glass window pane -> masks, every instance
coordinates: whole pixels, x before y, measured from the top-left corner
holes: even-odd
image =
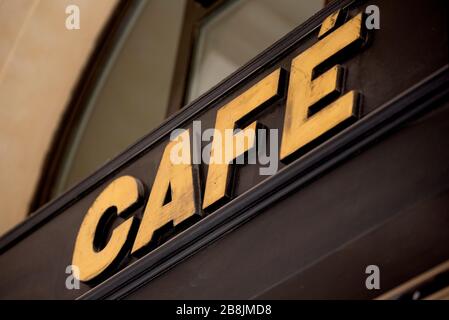
[[[209,18],[201,27],[193,62],[194,64],[187,97],[188,102],[193,100],[229,75],[290,31],[305,21],[324,6],[324,0],[237,0],[223,7],[220,11]]]
[[[182,24],[185,5],[185,0],[147,0],[140,1],[114,49],[87,106],[71,143],[67,148],[62,168],[54,189],[54,195],[59,194],[80,181],[141,137],[160,124],[166,116],[172,76]]]

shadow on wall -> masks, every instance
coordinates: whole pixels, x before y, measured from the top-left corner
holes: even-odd
[[[28,210],[46,153],[49,148],[54,131],[69,100],[73,88],[102,28],[109,17],[118,1],[110,0],[0,0],[0,186],[0,199],[2,206],[0,217],[0,236],[13,227],[25,218]],[[66,7],[70,5],[78,5],[81,21],[79,30],[66,30]]]

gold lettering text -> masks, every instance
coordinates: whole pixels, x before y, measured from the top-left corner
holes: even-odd
[[[81,225],[76,241],[73,257],[72,264],[79,268],[79,279],[82,281],[88,281],[93,279],[102,273],[113,262],[121,258],[126,252],[125,243],[130,242],[130,230],[135,222],[134,217],[130,217],[113,230],[111,237],[105,247],[100,249],[96,247],[94,242],[97,234],[104,237],[105,230],[98,230],[102,220],[111,218],[107,216],[112,212],[115,215],[121,216],[140,201],[142,194],[142,186],[138,180],[129,176],[124,176],[115,180],[107,186],[105,190],[99,195],[93,204],[89,209]]]
[[[308,49],[295,58],[292,62],[286,109],[280,155],[281,160],[283,160],[333,128],[347,120],[356,117],[357,101],[357,94],[354,90],[347,93],[309,117],[310,108],[331,95],[340,92],[342,67],[337,65],[313,80],[313,73],[316,67],[329,59],[342,50],[362,39],[362,15],[359,14]],[[325,28],[320,34],[325,34],[329,29],[333,28],[336,18],[335,14],[327,18],[333,20],[322,23]]]
[[[154,234],[157,230],[170,223],[175,226],[193,216],[196,212],[194,198],[194,192],[193,173],[190,154],[190,140],[188,131],[184,131],[176,140],[169,143],[165,149],[162,157],[144,213],[132,251],[134,253],[150,243]],[[177,148],[181,145],[186,145],[189,152],[184,155],[183,161],[174,162],[171,158],[172,148]]]
[[[212,142],[211,153],[208,169],[203,205],[204,210],[205,209],[230,195],[228,194],[229,188],[228,184],[229,178],[229,162],[240,156],[250,149],[255,147],[256,139],[256,128],[257,122],[252,123],[234,136],[231,144],[228,139],[219,139],[215,136],[226,137],[226,130],[232,130],[236,128],[236,123],[241,120],[250,113],[278,94],[280,75],[281,70],[279,68],[239,96],[218,110],[216,118],[215,129],[215,134]],[[223,160],[220,158],[224,155],[229,155]]]

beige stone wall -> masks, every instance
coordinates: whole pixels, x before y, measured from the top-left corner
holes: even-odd
[[[53,135],[82,69],[95,43],[96,38],[116,5],[117,0],[0,0],[0,204],[0,235],[16,225],[25,218],[47,152]],[[65,26],[66,16],[65,9],[69,4],[79,5],[81,13],[81,29],[68,31]]]

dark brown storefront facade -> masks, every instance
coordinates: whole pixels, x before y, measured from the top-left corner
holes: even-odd
[[[449,178],[449,83],[448,8],[444,1],[374,1],[334,1],[210,90],[188,103],[185,92],[187,75],[175,82],[168,110],[172,115],[154,130],[74,187],[40,208],[23,223],[0,239],[0,298],[75,299],[339,299],[410,298],[419,291],[422,299],[448,287],[445,262],[449,260]],[[200,143],[199,153],[208,143],[194,140],[194,121],[201,121],[201,130],[220,127],[220,114],[235,114],[233,129],[253,126],[279,130],[278,140],[269,143],[279,145],[278,170],[274,175],[260,175],[261,164],[229,165],[224,185],[207,186],[214,178],[209,164],[189,164],[187,175],[193,210],[179,221],[168,218],[149,235],[139,229],[150,218],[151,196],[159,186],[153,182],[160,179],[168,184],[170,198],[165,197],[162,207],[176,201],[176,184],[182,184],[178,175],[163,177],[163,154],[169,145],[171,131],[178,129],[187,129],[193,158],[195,143]],[[97,223],[94,237],[101,237],[102,244],[93,250],[94,255],[109,247],[115,239],[112,232],[129,221],[130,226],[115,254],[81,283],[79,289],[68,290],[66,269],[74,260],[77,239],[87,212],[108,186],[124,177],[131,177],[141,185],[125,216],[110,223]],[[371,265],[379,266],[381,288],[372,290],[366,288],[366,268]],[[369,30],[367,6],[380,8],[380,29]],[[175,74],[185,75],[186,64],[178,57]],[[301,108],[306,108],[306,118],[300,118]],[[188,210],[187,200],[177,210]],[[117,207],[111,195],[109,207]],[[180,111],[173,106],[187,103]],[[207,8],[220,5],[201,3]],[[188,51],[189,44],[180,42]],[[140,238],[143,244],[135,249]]]

